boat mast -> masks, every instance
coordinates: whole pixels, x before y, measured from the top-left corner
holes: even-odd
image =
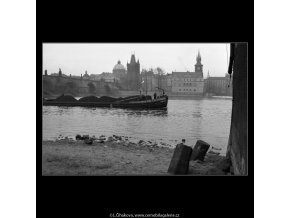
[[[146,84],[146,97],[147,95],[147,72],[145,72]],[[146,98],[147,100],[147,97]]]

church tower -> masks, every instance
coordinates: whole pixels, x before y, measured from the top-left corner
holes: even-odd
[[[199,72],[203,73],[203,65],[201,63],[201,58],[200,53],[198,50],[198,54],[196,58],[195,71],[195,72]]]
[[[59,69],[59,76],[62,76],[62,72],[60,68]]]
[[[132,90],[138,90],[140,87],[140,66],[139,59],[136,63],[135,55],[133,54],[132,53],[130,63],[127,63],[127,76],[129,87]]]

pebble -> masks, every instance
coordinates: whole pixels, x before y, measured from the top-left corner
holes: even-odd
[[[94,134],[91,138],[89,135],[84,135],[82,136],[79,134],[76,135],[75,139],[73,138],[65,137],[60,134],[56,140],[57,141],[66,141],[70,142],[76,140],[84,140],[88,139],[87,143],[85,142],[87,144],[91,143],[88,141],[92,141],[92,145],[94,140],[98,143],[113,142],[113,144],[120,144],[120,143],[124,146],[140,146],[149,148],[150,152],[160,147],[165,148],[173,148],[175,147],[170,145],[164,142],[156,143],[156,142],[140,140],[139,141],[134,143],[129,140],[129,138],[134,138],[130,136],[120,136],[114,135],[106,137],[105,135],[101,135],[98,139]],[[213,145],[211,149],[208,153],[218,155],[221,153],[217,152],[212,151],[214,150],[221,150],[221,148],[213,147]],[[171,140],[174,141],[179,141],[177,140]],[[106,145],[103,147],[107,147]]]
[[[108,137],[107,139],[107,143],[108,142],[114,141],[114,138],[112,137]]]
[[[117,140],[122,140],[122,137],[116,136],[113,137]]]
[[[89,135],[83,135],[82,139],[83,137],[84,141],[85,139],[89,139]]]
[[[85,144],[89,144],[89,145],[93,144],[93,140],[91,139],[86,139],[84,140]]]
[[[82,136],[78,134],[77,134],[75,138],[77,139],[75,140],[82,140]]]

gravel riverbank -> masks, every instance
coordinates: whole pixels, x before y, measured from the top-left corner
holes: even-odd
[[[76,140],[65,138],[54,141],[43,141],[42,148],[42,175],[65,176],[74,176],[83,175],[87,176],[100,175],[170,175],[167,172],[171,159],[173,155],[174,149],[165,147],[161,147],[141,140],[139,143],[134,143],[125,138],[118,136],[113,136],[105,139],[104,141],[102,137],[94,139],[92,144],[86,144],[84,140]],[[204,162],[194,161],[190,161],[189,170],[189,174],[194,175],[224,175],[224,173],[219,169],[217,167],[218,162],[223,161],[225,157],[208,153]]]
[[[43,141],[42,152],[42,174],[45,175],[167,175],[168,167],[174,150],[167,148],[144,146],[132,143],[122,142],[105,142],[101,143],[94,141],[92,145],[85,144],[84,141],[64,140],[60,140],[58,141]]]

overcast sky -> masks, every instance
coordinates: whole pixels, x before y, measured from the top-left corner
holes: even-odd
[[[48,74],[58,72],[59,67],[64,74],[81,75],[87,70],[89,74],[99,74],[103,72],[111,72],[118,59],[126,68],[126,63],[130,61],[131,54],[135,53],[136,60],[140,60],[141,69],[146,68],[144,69],[160,67],[164,69],[166,73],[172,73],[172,71],[194,71],[194,66],[196,62],[196,58],[199,49],[201,55],[203,67],[204,77],[206,77],[209,70],[211,76],[224,76],[227,71],[227,49],[229,58],[230,47],[229,44],[222,43],[218,44],[201,44],[193,43],[189,44],[185,43],[142,43],[43,43],[43,71],[47,68]]]

